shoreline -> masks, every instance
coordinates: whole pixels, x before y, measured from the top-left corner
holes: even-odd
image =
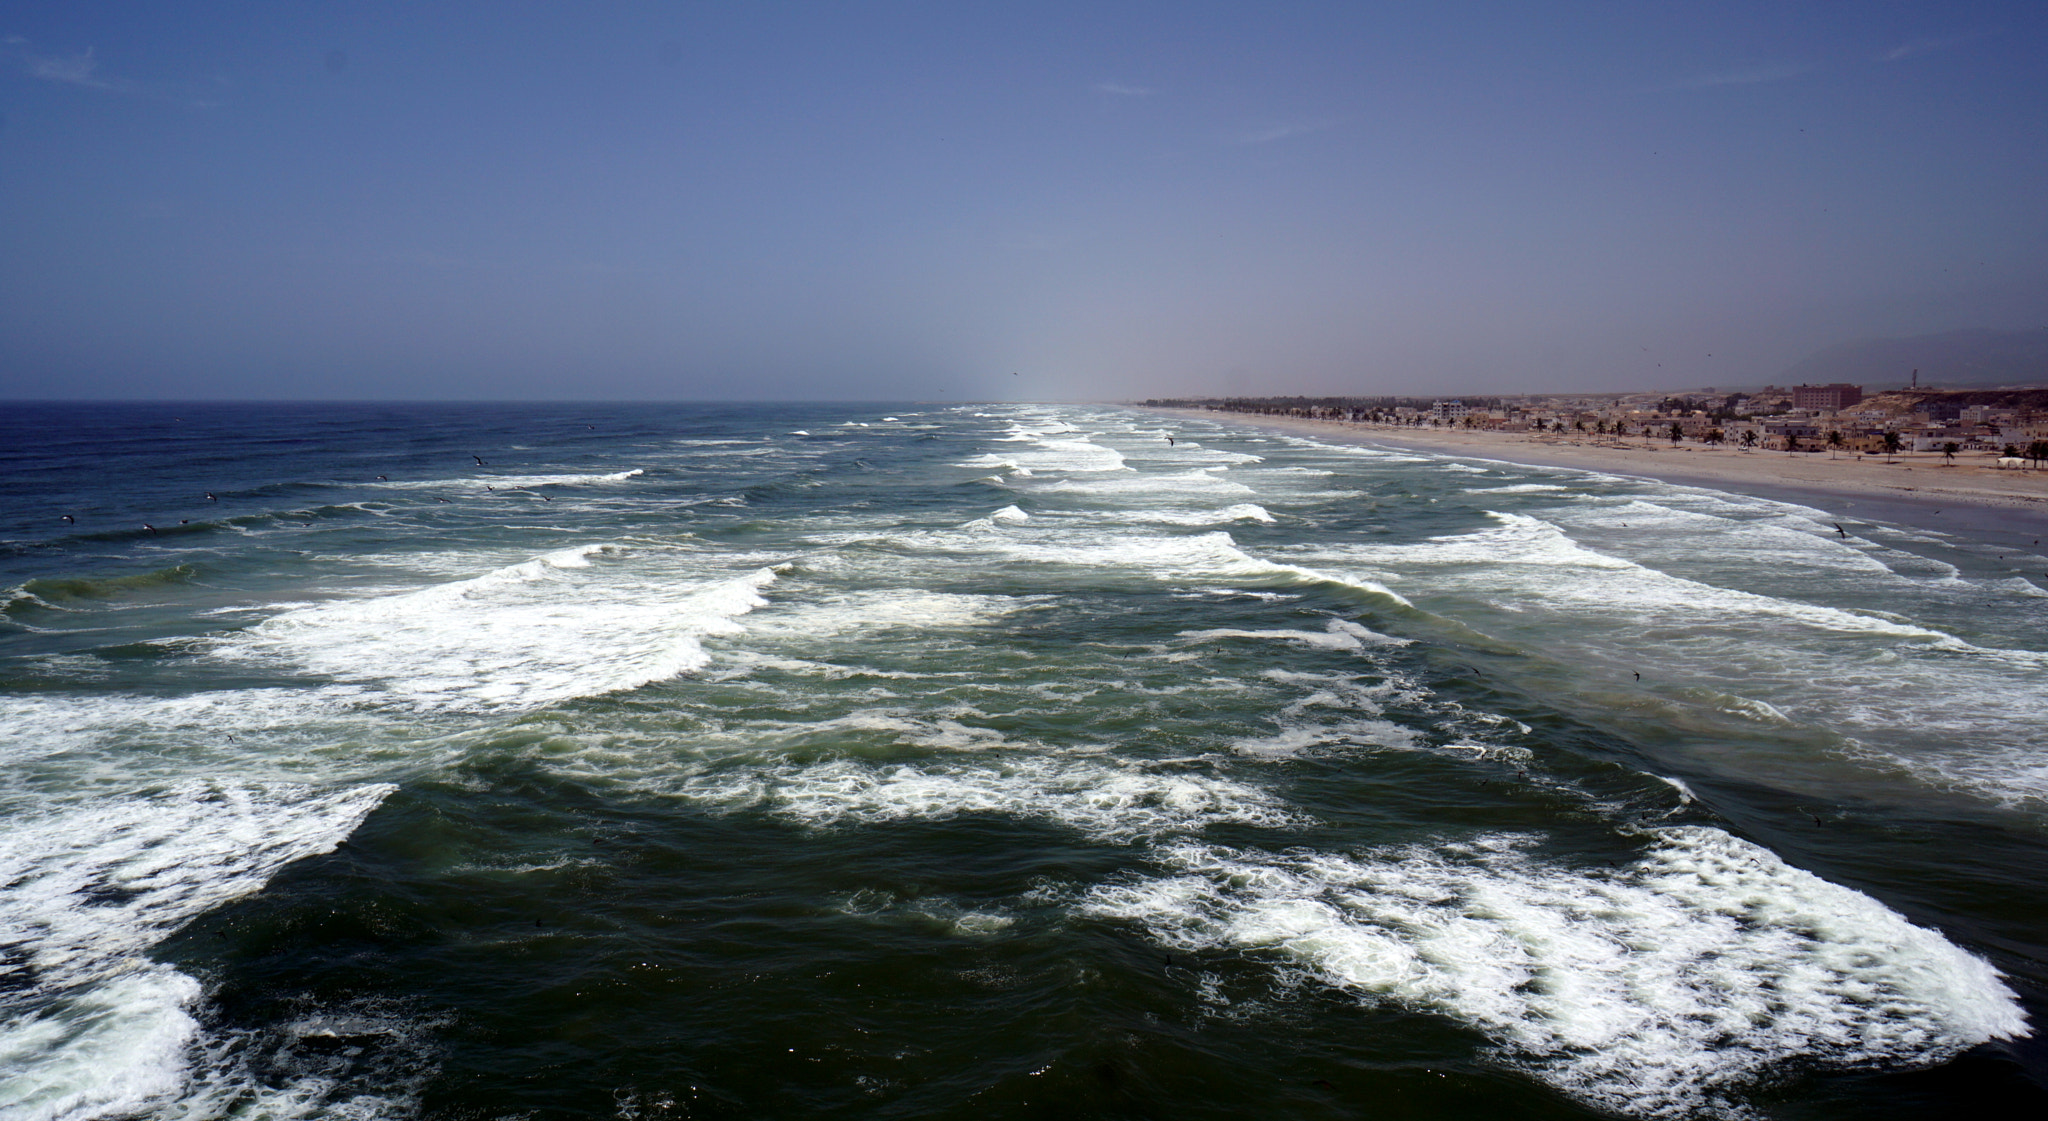
[[[2048,469],[2002,470],[1961,461],[1948,466],[1937,453],[1902,453],[1890,464],[1875,456],[1829,458],[1827,454],[1749,451],[1692,444],[1643,443],[1640,437],[1627,439],[1468,430],[1403,429],[1338,421],[1132,406],[1155,415],[1197,419],[1348,444],[1417,450],[1456,457],[1645,478],[1672,484],[1731,492],[1825,509],[1845,520],[1872,520],[1967,534],[1984,542],[2019,547],[2048,536]]]

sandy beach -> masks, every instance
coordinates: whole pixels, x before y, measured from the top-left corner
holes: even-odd
[[[1150,409],[1156,414],[1203,419],[1307,436],[1326,441],[1410,448],[1457,456],[1641,477],[1803,503],[1852,519],[1869,518],[1961,532],[1980,539],[2021,545],[2048,535],[2048,470],[2001,470],[1984,454],[1959,455],[1951,465],[1939,453],[1903,453],[1894,457],[1737,449],[1655,439],[1474,430],[1420,429],[1194,410]]]

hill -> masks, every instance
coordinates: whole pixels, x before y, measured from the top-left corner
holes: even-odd
[[[1962,387],[2048,385],[2048,329],[2021,331],[1972,329],[1909,337],[1862,339],[1829,346],[1792,365],[1776,380],[1785,385],[1844,382],[1877,386],[1904,386],[1917,368],[1921,386]]]

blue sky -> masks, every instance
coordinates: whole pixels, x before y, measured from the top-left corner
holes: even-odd
[[[2048,326],[2048,7],[2026,4],[1843,3],[1214,4],[0,4],[0,397],[1108,399],[1191,392],[1432,393],[1686,387],[1764,382],[1817,347],[1870,335]]]

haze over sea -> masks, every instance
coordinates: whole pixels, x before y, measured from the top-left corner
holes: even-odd
[[[0,1117],[1601,1117],[1922,1118],[2043,1112],[2048,870],[2048,605],[2041,550],[1658,482],[1375,449],[1102,407],[1005,405],[14,405],[0,420]]]

